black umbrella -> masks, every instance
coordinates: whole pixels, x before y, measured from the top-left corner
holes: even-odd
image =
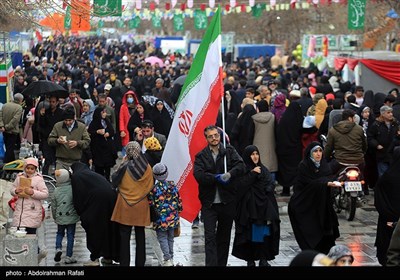
[[[31,96],[33,97],[45,95],[52,96],[56,96],[61,98],[65,98],[68,97],[69,93],[68,92],[65,88],[54,82],[45,80],[41,80],[33,82],[26,87],[21,93],[26,96]]]

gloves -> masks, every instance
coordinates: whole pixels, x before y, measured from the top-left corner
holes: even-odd
[[[231,177],[231,174],[229,172],[225,172],[227,173],[219,174],[215,175],[215,179],[220,183],[225,185],[226,183],[227,185]]]

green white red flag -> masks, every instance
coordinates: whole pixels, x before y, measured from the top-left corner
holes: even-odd
[[[200,202],[198,198],[198,185],[193,175],[193,163],[195,155],[207,145],[203,132],[205,127],[216,123],[217,116],[223,93],[222,70],[221,43],[221,19],[220,8],[218,8],[212,19],[210,24],[207,29],[196,54],[189,72],[186,78],[177,103],[177,107],[168,140],[162,157],[161,162],[167,165],[169,174],[167,180],[171,180],[175,182],[179,190],[183,205],[183,211],[180,216],[189,221],[193,221],[200,209]]]

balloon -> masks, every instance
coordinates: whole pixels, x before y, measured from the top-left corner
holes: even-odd
[[[296,60],[300,60],[298,61],[302,60],[302,56],[301,55],[297,55],[296,58]]]
[[[292,53],[293,56],[297,56],[298,55],[298,51],[297,50],[293,50]]]
[[[299,43],[296,47],[297,50],[302,50],[302,45],[300,44]]]

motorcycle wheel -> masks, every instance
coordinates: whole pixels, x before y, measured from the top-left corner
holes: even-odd
[[[356,197],[353,197],[349,195],[348,194],[346,198],[347,202],[347,206],[345,210],[346,219],[349,221],[353,221],[355,216],[357,199]]]

